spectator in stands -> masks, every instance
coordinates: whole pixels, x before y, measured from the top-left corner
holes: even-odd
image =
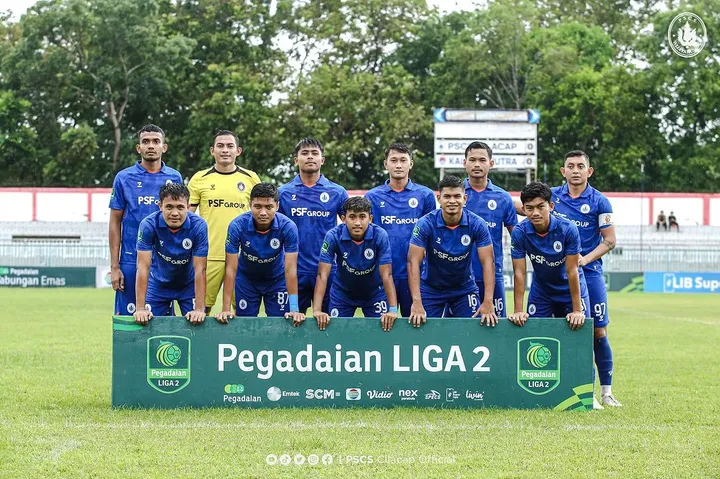
[[[669,217],[668,216],[669,230],[671,230],[674,226],[677,230],[678,233],[679,231],[679,225],[677,221],[676,217],[672,211],[671,210]]]
[[[666,232],[668,228],[667,219],[665,215],[663,210],[661,210],[657,218],[656,225],[656,229],[658,232],[661,225],[662,225]]]

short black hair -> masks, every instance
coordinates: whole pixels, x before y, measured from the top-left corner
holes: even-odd
[[[589,167],[590,161],[588,156],[584,151],[580,150],[571,150],[564,155],[564,163],[568,158],[582,156],[586,161]]]
[[[138,138],[139,140],[143,132],[144,133],[149,132],[160,133],[163,139],[163,143],[165,140],[165,133],[162,128],[156,125],[152,124],[148,124],[144,126],[138,131]]]
[[[178,183],[166,183],[160,190],[159,194],[160,202],[162,203],[164,199],[169,197],[174,200],[184,198],[189,201],[190,193],[188,189],[184,184]]]
[[[270,198],[274,199],[276,203],[279,203],[279,193],[277,188],[273,185],[269,183],[260,183],[255,185],[252,189],[250,193],[250,201],[252,204],[252,200],[256,198]]]
[[[412,159],[412,154],[409,149],[405,144],[401,143],[391,143],[385,150],[385,159],[387,159],[391,151],[395,151],[406,154]]]
[[[443,188],[463,188],[463,181],[459,177],[452,175],[448,175],[438,182],[437,189],[439,193]]]
[[[520,198],[523,205],[524,204],[536,198],[540,198],[547,202],[551,202],[552,198],[552,192],[550,188],[547,184],[540,182],[535,181],[528,184],[522,189]]]
[[[372,209],[372,205],[368,199],[364,197],[360,196],[349,197],[344,203],[343,208],[346,214],[351,211],[357,213],[371,213]]]
[[[492,151],[491,147],[487,144],[483,142],[479,141],[474,141],[468,145],[465,150],[465,158],[467,159],[470,152],[474,149],[482,149],[487,151],[489,159],[492,159]]]
[[[214,134],[212,146],[213,144],[213,147],[218,136],[222,136],[229,135],[233,136],[236,146],[239,146],[239,139],[237,135],[232,131],[228,130],[217,130]]]
[[[296,145],[294,149],[294,155],[297,156],[300,150],[304,147],[314,147],[318,148],[321,152],[321,154],[324,154],[324,149],[323,145],[320,141],[316,139],[311,137],[307,137],[300,140]]]

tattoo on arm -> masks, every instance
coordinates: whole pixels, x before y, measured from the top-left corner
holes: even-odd
[[[615,243],[606,239],[603,239],[601,243],[605,245],[608,249],[609,250],[611,250],[615,248]]]

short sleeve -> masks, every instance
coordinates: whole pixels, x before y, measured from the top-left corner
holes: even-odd
[[[376,228],[377,242],[377,248],[379,260],[379,265],[392,264],[392,253],[387,232],[383,229],[379,228]]]
[[[194,206],[199,205],[201,200],[200,196],[200,192],[198,184],[197,173],[191,179],[187,185],[190,193],[189,203]]]
[[[148,217],[143,220],[139,225],[136,250],[140,251],[153,251],[154,249],[155,231],[152,223],[153,217]]]
[[[504,206],[505,210],[504,213],[503,222],[506,227],[510,226],[514,227],[518,224],[517,215],[513,202],[512,197],[506,193],[505,196]]]
[[[473,240],[475,244],[476,248],[486,247],[492,245],[492,241],[489,233],[489,229],[486,222],[482,218],[476,217],[478,218],[474,218],[473,225]]]
[[[287,253],[297,253],[299,249],[298,240],[298,232],[297,227],[292,221],[288,221],[283,228],[283,239],[284,251]]]
[[[424,217],[418,222],[413,230],[412,235],[410,240],[410,244],[426,249],[427,245],[428,238],[430,235],[430,226],[429,221],[432,220],[428,217]]]
[[[284,203],[283,198],[285,194],[285,190],[282,186],[279,190],[279,197],[278,212],[286,216],[289,216],[287,212],[283,207]]]
[[[424,201],[422,214],[424,215],[428,214],[437,209],[437,205],[435,195],[430,189],[426,194]]]
[[[209,248],[208,241],[208,227],[206,222],[199,217],[197,217],[198,222],[194,228],[195,232],[195,237],[193,255],[195,257],[207,257]]]
[[[566,233],[565,246],[567,256],[568,255],[573,255],[581,253],[581,244],[579,232],[577,227],[571,222]]]
[[[240,244],[241,240],[240,235],[240,225],[234,221],[230,223],[228,229],[225,244],[225,250],[226,254],[239,254]]]
[[[512,259],[524,259],[526,255],[525,234],[522,228],[514,228],[511,235],[511,255]]]
[[[334,230],[330,230],[325,236],[320,252],[319,261],[324,263],[333,264],[336,252],[337,246],[335,235],[333,233]]]
[[[339,201],[337,216],[343,216],[345,213],[344,209],[344,205],[349,196],[347,192],[344,188],[340,188],[340,203]]]
[[[600,229],[603,229],[613,225],[613,212],[612,205],[606,197],[602,196],[598,203],[598,224]]]
[[[125,210],[127,205],[120,174],[117,174],[114,180],[109,203],[109,208],[115,210]]]

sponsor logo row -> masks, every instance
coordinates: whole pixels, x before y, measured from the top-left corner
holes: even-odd
[[[364,390],[358,387],[345,388],[344,396],[346,401],[377,400],[389,400],[394,398],[403,401],[413,402],[423,398],[427,401],[436,401],[453,402],[458,399],[463,399],[475,401],[484,401],[484,391],[463,390],[448,388],[439,391],[434,389],[423,391],[416,389],[400,389],[395,391],[370,389]],[[273,386],[266,391],[266,398],[273,403],[286,398],[303,398],[307,400],[329,400],[342,399],[342,390],[330,389],[305,389],[304,394],[300,391],[281,390],[279,387]],[[227,384],[224,389],[224,402],[240,403],[247,402],[262,402],[263,398],[258,395],[245,394],[245,387],[240,384]]]

